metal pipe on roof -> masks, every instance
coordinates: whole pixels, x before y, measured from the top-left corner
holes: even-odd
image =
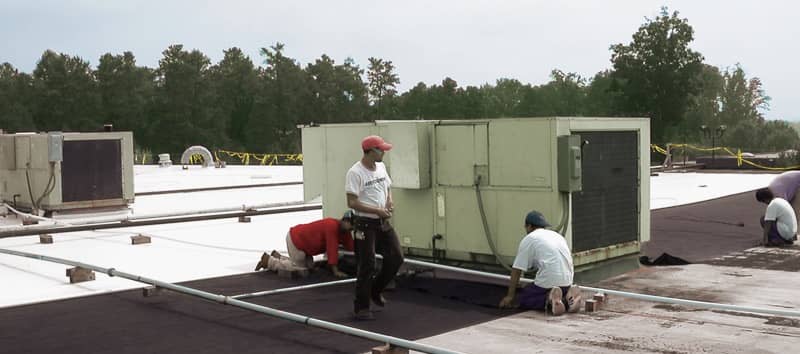
[[[300,205],[304,205],[305,201],[292,201],[288,202],[284,202],[248,205],[244,205],[233,207],[225,207],[185,211],[181,211],[135,215],[87,218],[89,219],[79,219],[70,221],[41,217],[23,213],[21,215],[28,216],[39,220],[52,222],[57,224],[73,226],[84,225],[107,222],[128,222],[138,220],[161,218],[177,216],[183,216],[209,214],[226,212],[243,211]],[[34,225],[28,226],[14,225],[16,226],[0,227],[0,231],[19,229],[29,230],[46,229],[51,225]]]
[[[259,184],[212,187],[194,188],[187,189],[167,190],[134,193],[135,197],[142,196],[183,193],[210,191],[236,189],[254,188],[288,186],[295,185],[302,185],[303,181],[296,181],[292,182],[283,182]]]
[[[263,296],[268,295],[278,294],[310,289],[330,286],[353,283],[357,280],[354,278],[349,278],[351,279],[346,279],[334,281],[319,283],[291,287],[264,291],[237,295],[231,296],[231,298],[238,299],[244,299]]]
[[[460,354],[458,352],[382,334],[363,330],[305,316],[243,301],[227,296],[215,294],[192,288],[119,271],[113,268],[105,268],[85,263],[54,257],[7,249],[0,249],[0,253],[35,259],[83,268],[106,274],[111,277],[115,276],[193,296],[213,301],[219,303],[233,306],[306,325],[346,334],[417,351],[434,354]]]
[[[182,216],[164,217],[148,219],[127,221],[120,221],[79,225],[39,227],[32,226],[18,227],[9,230],[0,228],[0,239],[5,238],[25,236],[38,235],[45,232],[50,233],[61,233],[107,229],[166,224],[188,222],[203,221],[228,218],[234,218],[244,216],[268,215],[303,211],[318,210],[322,209],[321,203],[312,203],[310,204],[302,204],[280,208],[272,208],[260,210],[251,210]]]
[[[785,310],[726,304],[707,302],[651,295],[585,286],[578,286],[583,291],[601,292],[612,295],[646,301],[657,302],[703,308],[736,311],[795,317],[800,317],[800,311]],[[420,266],[451,271],[459,273],[472,275],[501,280],[509,280],[510,276],[461,268],[411,259],[406,258],[404,263]],[[527,278],[520,278],[520,283],[527,284],[533,282],[533,279]],[[339,252],[352,255],[352,252]]]

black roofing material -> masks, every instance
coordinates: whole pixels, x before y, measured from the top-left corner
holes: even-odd
[[[766,205],[756,202],[753,191],[730,196],[699,203],[656,210],[651,212],[651,241],[644,246],[643,253],[651,258],[667,253],[693,263],[705,261],[731,253],[741,251],[758,245],[763,234],[758,220],[765,211]]]
[[[302,325],[170,292],[144,299],[138,290],[4,309],[0,310],[0,348],[11,353],[147,353],[151,352],[188,353],[301,353],[365,352],[379,343]],[[456,280],[416,278],[399,280],[395,291],[386,295],[390,302],[384,310],[376,314],[377,321],[356,322],[351,319],[353,293],[352,284],[255,298],[252,302],[333,322],[412,340],[431,336],[487,321],[517,312],[497,309],[491,304],[499,301],[506,291],[502,286]],[[229,295],[331,280],[321,271],[302,281],[291,281],[266,272],[184,283],[202,290]]]

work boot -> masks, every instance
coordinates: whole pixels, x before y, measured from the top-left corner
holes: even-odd
[[[383,307],[384,307],[387,302],[387,301],[384,296],[380,293],[373,293],[371,297],[373,303],[378,306]]]
[[[563,294],[562,290],[558,287],[554,287],[548,292],[547,306],[550,310],[553,315],[557,316],[562,315],[566,311],[565,306],[562,300]]]
[[[265,252],[261,257],[260,261],[256,264],[255,271],[258,271],[262,269],[267,269],[270,256]]]
[[[368,309],[364,309],[356,311],[355,311],[353,315],[355,320],[360,321],[365,321],[374,320],[375,318],[372,312]]]
[[[567,310],[570,313],[575,313],[579,311],[581,306],[582,295],[580,290],[578,286],[572,284],[564,297]]]

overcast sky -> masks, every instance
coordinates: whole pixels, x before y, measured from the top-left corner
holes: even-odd
[[[527,83],[538,84],[547,82],[550,71],[555,68],[589,77],[611,66],[609,44],[627,43],[646,17],[654,18],[663,4],[681,13],[695,29],[693,48],[704,55],[707,63],[725,68],[740,63],[749,76],[759,76],[772,100],[767,118],[800,121],[800,91],[794,83],[800,76],[798,63],[800,28],[799,3],[791,1],[676,1],[626,0],[545,1],[409,0],[312,1],[304,0],[276,1],[263,0],[191,1],[187,0],[133,1],[94,0],[74,1],[0,0],[0,62],[9,62],[25,72],[30,72],[45,49],[81,56],[95,65],[102,53],[133,51],[140,65],[155,67],[164,49],[173,43],[199,49],[215,62],[221,59],[223,50],[234,46],[242,48],[259,65],[258,49],[279,42],[286,44],[285,54],[298,60],[304,65],[325,53],[339,63],[349,56],[364,68],[370,56],[393,60],[401,80],[400,90],[405,91],[419,82],[434,84],[449,76],[463,86],[490,83],[501,77],[515,78]]]

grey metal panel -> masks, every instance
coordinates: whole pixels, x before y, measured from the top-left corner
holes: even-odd
[[[572,193],[573,231],[573,252],[579,252],[626,242],[638,240],[638,223],[639,219],[638,202],[639,193],[638,172],[638,133],[634,131],[622,131],[590,132],[580,131],[581,138],[590,142],[583,148],[583,191]]]

